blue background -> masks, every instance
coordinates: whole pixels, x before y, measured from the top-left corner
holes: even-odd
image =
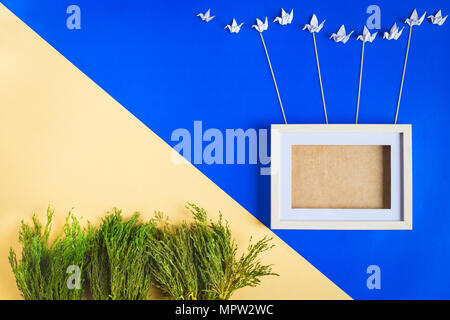
[[[268,16],[271,22],[283,6],[287,10],[294,8],[294,22],[287,26],[271,23],[264,35],[276,76],[289,123],[324,123],[311,34],[300,29],[315,12],[320,20],[326,19],[325,28],[317,35],[317,41],[330,123],[350,123],[354,122],[361,43],[353,38],[345,45],[335,43],[327,38],[344,22],[348,30],[360,32],[368,17],[365,9],[373,3],[381,7],[382,31],[410,15],[413,8],[434,14],[440,8],[449,13],[448,1],[360,1],[278,1],[247,0],[233,1],[186,1],[38,0],[7,0],[1,2],[169,144],[173,129],[186,128],[192,131],[194,120],[202,120],[204,129],[217,128],[225,132],[225,128],[269,128],[271,123],[282,123],[282,118],[264,52],[257,32],[250,28],[255,18]],[[414,231],[275,231],[280,237],[355,299],[387,299],[450,298],[450,209],[448,197],[449,181],[448,160],[449,82],[450,66],[449,21],[442,28],[426,22],[414,28],[399,122],[413,124]],[[399,41],[388,41],[378,38],[366,48],[359,123],[393,123],[407,37],[407,27]],[[265,224],[269,226],[270,206],[270,184],[268,176],[259,176],[259,165],[197,165],[199,169]],[[66,7],[72,4],[80,5],[82,15],[82,29],[74,31],[66,29]],[[366,286],[366,267],[372,264],[380,265],[382,275],[382,290],[368,290]],[[239,34],[231,34],[222,29],[234,18],[245,23]],[[195,14],[205,12],[209,7],[217,17],[206,25]]]

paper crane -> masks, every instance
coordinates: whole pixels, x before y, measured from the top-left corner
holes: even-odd
[[[432,15],[428,16],[428,17],[432,23],[437,25],[442,26],[446,20],[448,16],[442,17],[442,12],[440,9],[434,16]]]
[[[259,33],[263,46],[269,66],[274,84],[276,91],[278,99],[282,113],[284,121],[287,125],[287,122],[283,106],[279,92],[277,84],[273,70],[271,63],[266,45],[263,37],[262,32],[268,29],[268,23],[267,16],[264,23],[260,19],[256,18],[256,25],[252,25],[252,28],[255,28]]]
[[[303,29],[303,30],[308,29],[309,32],[314,33],[318,33],[323,27],[325,20],[319,25],[318,24],[318,20],[315,14],[314,13],[310,21],[310,24],[306,24]]]
[[[264,23],[260,20],[261,19],[256,18],[256,25],[252,25],[252,28],[254,28],[261,33],[266,30],[268,29],[268,23],[267,16]]]
[[[285,12],[283,8],[281,10],[281,17],[276,17],[273,22],[277,22],[281,25],[284,25],[291,24],[291,23],[293,19],[293,8],[289,14]]]
[[[400,31],[398,28],[396,23],[394,23],[389,32],[384,32],[383,37],[383,39],[392,40],[398,40],[402,33],[404,29],[404,26]]]
[[[310,21],[310,24],[306,24],[303,29],[303,30],[308,29],[308,31],[313,34],[312,35],[315,52],[316,61],[319,80],[321,92],[323,107],[325,117],[325,121],[327,125],[328,124],[328,120],[326,106],[324,93],[321,75],[319,59],[316,42],[315,35],[315,33],[318,33],[323,27],[325,20],[319,25],[318,24],[318,20],[315,14],[314,13]]]
[[[346,30],[344,25],[342,25],[337,32],[338,33],[333,33],[330,38],[331,39],[333,39],[336,43],[341,42],[344,44],[347,43],[350,38],[350,37],[354,31],[352,31],[348,34],[346,34]]]
[[[405,24],[406,22],[410,27],[415,26],[420,26],[425,18],[426,12],[419,18],[418,14],[416,9],[414,9],[410,17],[405,20]]]
[[[239,33],[241,26],[242,28],[243,22],[238,25],[235,19],[233,18],[231,26],[230,25],[226,25],[224,29],[229,29],[230,33]]]
[[[368,30],[366,26],[364,26],[363,31],[363,33],[357,37],[357,40],[363,41],[362,42],[361,60],[360,69],[359,83],[358,90],[357,104],[356,113],[356,119],[355,123],[358,124],[358,120],[360,101],[361,88],[362,78],[363,68],[365,43],[367,42],[372,43],[376,37],[377,36],[377,32],[371,34],[369,30]]]
[[[406,70],[407,62],[409,54],[411,39],[412,32],[413,26],[420,26],[425,18],[426,12],[419,18],[418,14],[416,9],[414,9],[410,17],[404,21],[409,25],[409,32],[407,46],[405,56],[404,64],[401,81],[398,99],[397,104],[396,113],[395,117],[394,124],[397,124],[399,110],[401,99],[403,88],[404,81]]]
[[[366,26],[364,26],[363,33],[360,35],[358,35],[357,40],[359,40],[363,42],[363,44],[366,42],[370,42],[370,43],[374,41],[375,37],[377,36],[377,32],[376,32],[372,34],[369,31]]]
[[[210,9],[208,9],[205,14],[201,13],[197,14],[197,16],[198,16],[204,21],[208,22],[214,18],[216,16],[210,16]]]

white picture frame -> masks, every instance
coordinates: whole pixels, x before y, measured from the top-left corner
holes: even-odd
[[[271,129],[271,229],[362,230],[412,230],[412,148],[411,125],[366,124],[300,125],[280,125],[272,124]],[[390,146],[390,161],[391,205],[389,209],[378,209],[292,208],[291,196],[292,192],[291,174],[292,168],[292,145],[377,145]]]

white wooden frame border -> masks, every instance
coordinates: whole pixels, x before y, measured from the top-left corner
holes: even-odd
[[[271,229],[304,229],[369,230],[390,230],[401,229],[408,230],[412,229],[412,158],[411,125],[397,125],[361,124],[355,125],[350,124],[320,125],[314,124],[310,125],[272,125],[271,131]],[[368,209],[364,210],[356,209],[298,209],[286,210],[281,203],[280,167],[281,161],[281,150],[283,143],[281,136],[287,133],[377,133],[399,133],[401,138],[400,149],[401,165],[400,208],[401,214],[394,219],[377,219],[371,220],[356,218],[352,221],[352,216],[357,218],[357,212],[367,214],[371,210],[374,214],[377,209]],[[301,213],[318,213],[322,214],[337,212],[348,214],[348,220],[328,220],[324,218],[320,221],[310,219],[304,219],[299,216],[293,218],[292,212]],[[383,212],[387,214],[388,210],[378,210],[378,214]],[[289,184],[289,194],[291,194],[291,184]],[[367,143],[367,145],[378,145],[376,144]]]

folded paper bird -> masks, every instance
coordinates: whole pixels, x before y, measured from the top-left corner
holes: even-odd
[[[369,31],[366,26],[364,26],[363,33],[357,37],[357,40],[359,40],[363,42],[373,42],[377,34],[377,32],[376,32],[372,34]]]
[[[280,25],[284,25],[291,24],[291,23],[293,19],[293,8],[289,14],[287,12],[286,13],[282,7],[281,12],[281,17],[276,17],[273,22],[279,22]]]
[[[205,14],[201,13],[197,14],[197,16],[198,16],[204,21],[208,22],[214,18],[216,16],[210,16],[210,9],[208,9]]]
[[[241,27],[244,23],[243,22],[238,25],[235,19],[233,18],[231,26],[230,25],[226,25],[224,29],[229,29],[230,33],[239,33]]]
[[[333,33],[330,38],[331,39],[333,39],[336,43],[341,42],[345,44],[347,42],[354,31],[352,31],[348,34],[346,34],[346,30],[344,25],[342,25],[337,32],[338,33]]]
[[[420,26],[425,18],[426,12],[419,18],[418,14],[416,9],[414,9],[410,17],[404,21],[411,27],[414,26]]]
[[[256,18],[256,25],[252,25],[252,28],[255,28],[258,32],[262,33],[264,31],[268,29],[268,21],[266,16],[264,24],[260,19]]]
[[[308,29],[309,32],[314,33],[318,33],[323,27],[325,20],[319,25],[318,24],[318,20],[315,14],[314,13],[310,21],[310,24],[306,24],[303,29],[303,30]]]
[[[442,17],[442,12],[440,9],[434,16],[432,15],[431,14],[428,18],[431,20],[432,24],[436,24],[437,25],[442,26],[446,20],[448,16]]]
[[[392,40],[398,40],[402,33],[404,29],[404,26],[400,31],[398,28],[396,23],[394,23],[389,32],[384,32],[383,39]]]

